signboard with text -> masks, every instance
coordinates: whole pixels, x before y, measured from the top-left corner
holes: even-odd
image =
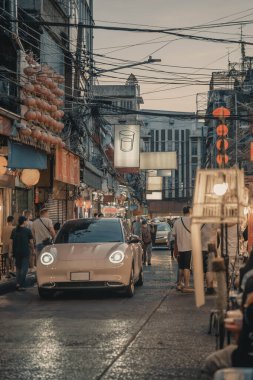
[[[65,149],[59,148],[57,148],[56,152],[55,175],[55,180],[65,183],[77,186],[80,184],[80,161],[78,156],[72,153]]]

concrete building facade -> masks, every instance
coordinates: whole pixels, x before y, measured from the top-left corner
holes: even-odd
[[[152,116],[146,115],[141,117],[143,124],[143,137],[146,151],[155,152],[162,152],[177,151],[177,163],[178,169],[172,171],[171,177],[165,177],[163,181],[163,199],[170,200],[170,199],[183,200],[190,203],[193,193],[195,176],[197,168],[202,166],[203,156],[205,128],[202,123],[196,121],[193,113],[182,113],[182,118],[180,118],[180,113],[177,113],[178,117],[173,117],[173,112],[169,118],[170,112],[160,111],[155,110],[155,113],[159,112],[161,116]],[[152,113],[152,110],[145,110],[148,111]]]

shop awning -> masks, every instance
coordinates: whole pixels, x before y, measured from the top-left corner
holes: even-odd
[[[38,169],[42,170],[43,169],[47,169],[47,156],[45,153],[38,150],[32,147],[12,141],[8,141],[8,167],[12,169]]]
[[[93,189],[100,190],[102,189],[102,181],[101,177],[98,176],[86,168],[83,168],[83,182],[87,185],[93,188]]]

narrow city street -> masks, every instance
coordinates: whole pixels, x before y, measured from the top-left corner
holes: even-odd
[[[66,380],[115,379],[174,379],[198,379],[200,366],[204,357],[214,349],[214,338],[207,335],[208,317],[214,299],[209,297],[206,306],[199,310],[195,307],[193,294],[181,294],[175,290],[176,264],[170,259],[167,249],[155,249],[153,253],[153,266],[145,268],[145,282],[143,287],[137,287],[134,298],[128,299],[117,294],[88,292],[79,294],[57,295],[53,300],[43,301],[39,299],[36,287],[28,288],[26,292],[12,292],[0,297],[1,327],[0,339],[1,353],[1,380]]]

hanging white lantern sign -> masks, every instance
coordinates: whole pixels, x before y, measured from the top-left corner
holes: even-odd
[[[38,183],[40,178],[40,174],[39,170],[35,169],[24,169],[22,172],[20,179],[25,186],[30,187],[34,186]]]
[[[114,166],[118,168],[139,168],[140,164],[140,125],[116,125],[114,131],[114,138],[115,136],[114,142],[115,146],[114,155]]]

